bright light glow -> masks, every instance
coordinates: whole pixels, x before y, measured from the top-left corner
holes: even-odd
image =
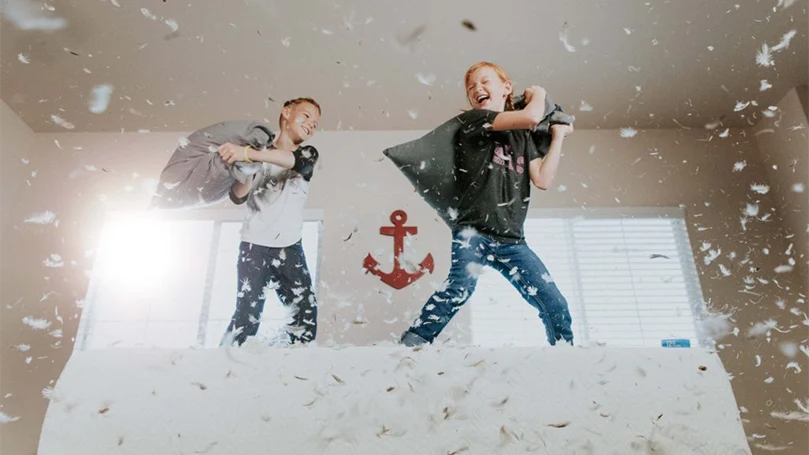
[[[95,269],[100,279],[123,290],[137,293],[160,284],[161,279],[173,268],[179,266],[180,259],[174,250],[166,231],[166,222],[157,220],[147,214],[134,214],[108,221],[103,228],[98,248],[99,254],[98,263]]]
[[[85,342],[76,344],[81,349],[94,349],[115,347],[139,347],[186,348],[198,346],[217,347],[235,308],[241,222],[171,216],[162,213],[130,212],[111,215],[103,227],[96,250],[97,254],[85,311],[85,318],[79,338],[86,338]],[[259,336],[268,337],[284,324],[286,312],[274,292],[270,290],[263,314]],[[320,222],[304,222],[303,244],[313,281],[317,280],[318,242]]]
[[[85,349],[116,347],[156,346],[178,348],[192,347],[196,344],[201,306],[209,260],[214,224],[213,220],[179,220],[159,219],[157,214],[138,212],[112,216],[106,222],[99,240],[96,262],[88,295],[87,321],[80,337],[86,334]]]

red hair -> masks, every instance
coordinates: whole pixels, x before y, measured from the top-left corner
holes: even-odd
[[[465,75],[465,86],[469,85],[469,79],[474,72],[482,68],[490,68],[498,75],[502,82],[509,82],[511,81],[505,70],[500,66],[491,62],[481,61],[471,66],[467,71]],[[509,94],[506,99],[506,110],[514,110],[513,98],[512,94]]]

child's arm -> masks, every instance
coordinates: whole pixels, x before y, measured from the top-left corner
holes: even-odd
[[[556,124],[551,126],[552,140],[547,155],[543,158],[539,158],[532,160],[529,164],[529,175],[532,183],[538,188],[542,190],[547,190],[551,185],[556,175],[560,162],[562,146],[565,138],[573,132],[573,125],[568,125]]]
[[[264,162],[276,165],[285,169],[292,169],[295,164],[295,157],[293,152],[285,151],[277,149],[270,149],[256,150],[249,146],[240,146],[230,143],[226,143],[219,147],[218,151],[223,160],[230,164],[240,161],[245,162]]]
[[[497,115],[492,125],[492,130],[499,131],[519,129],[531,129],[541,122],[545,114],[545,102],[546,92],[544,88],[537,86],[533,86],[526,89],[525,94],[527,103],[525,108],[521,110],[501,112]]]
[[[312,176],[313,171],[319,155],[316,149],[312,146],[302,146],[293,152],[276,149],[268,149],[256,150],[248,146],[239,146],[230,143],[226,143],[219,147],[218,152],[224,161],[230,164],[237,162],[263,162],[276,165],[284,169],[292,170],[299,173],[308,181]]]

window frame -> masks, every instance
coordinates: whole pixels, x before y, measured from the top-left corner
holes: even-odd
[[[222,223],[242,223],[247,215],[247,208],[242,209],[187,209],[138,211],[112,210],[105,213],[101,229],[109,223],[139,215],[147,215],[158,221],[209,221],[213,223],[213,230],[211,238],[202,299],[194,349],[203,349],[206,335],[206,328],[210,314],[214,273],[216,268]],[[83,308],[73,349],[74,351],[87,350],[88,340],[92,330],[96,305],[94,301],[97,289],[100,284],[98,273],[99,260],[98,243],[97,243]],[[304,209],[303,222],[317,222],[318,241],[315,248],[318,252],[315,275],[319,278],[321,270],[323,222],[325,211],[317,209]],[[315,292],[319,295],[320,285],[320,278],[313,283]],[[234,301],[236,291],[234,287]]]
[[[589,344],[591,340],[587,319],[587,306],[583,298],[582,278],[579,272],[580,267],[576,247],[576,236],[573,228],[576,220],[587,219],[609,219],[620,220],[644,218],[649,219],[666,219],[672,222],[674,247],[678,251],[679,263],[684,289],[688,298],[695,337],[699,346],[708,349],[713,343],[697,322],[708,312],[702,291],[701,283],[686,220],[686,212],[684,207],[609,207],[583,208],[536,208],[528,210],[526,221],[549,219],[561,220],[563,222],[568,259],[572,262],[573,274],[573,285],[580,299],[577,303],[577,317],[572,321],[579,334],[577,344]],[[475,312],[473,303],[471,311]],[[471,332],[472,340],[475,334]]]

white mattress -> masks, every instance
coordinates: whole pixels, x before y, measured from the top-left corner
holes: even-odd
[[[418,351],[397,347],[271,349],[254,346],[245,348],[190,351],[118,349],[74,353],[53,391],[40,440],[40,455],[99,454],[427,454],[454,455],[526,453],[547,454],[750,454],[727,376],[717,356],[697,349],[629,348],[428,348]]]

